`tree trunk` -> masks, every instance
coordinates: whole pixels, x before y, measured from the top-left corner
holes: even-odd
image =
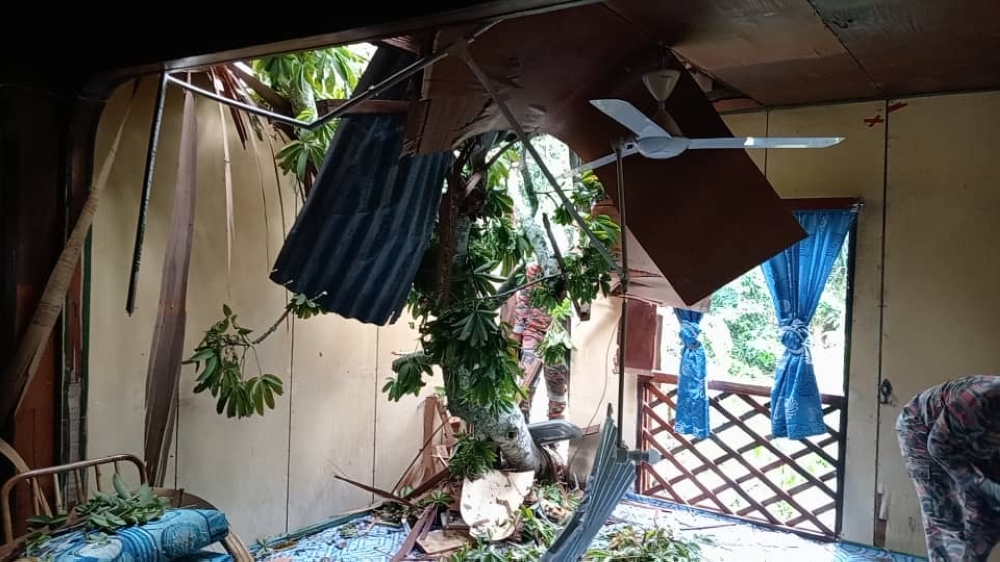
[[[551,459],[531,438],[525,416],[516,405],[510,405],[499,413],[456,397],[448,396],[449,410],[469,425],[475,437],[492,441],[496,444],[503,458],[505,468],[514,471],[535,471],[537,477],[551,472]]]
[[[514,198],[518,225],[522,228],[535,253],[536,258],[544,276],[552,275],[558,271],[558,267],[548,243],[546,235],[536,219],[537,209],[537,198],[527,165],[526,151],[522,146],[522,163],[521,170],[522,180],[520,184],[520,197]]]
[[[305,111],[311,111],[315,117],[317,109],[314,94],[311,87],[302,88],[298,81],[292,81],[289,87],[287,94],[288,99],[296,116],[300,115]]]
[[[475,437],[489,440],[496,444],[503,458],[505,468],[515,471],[536,471],[536,476],[552,473],[550,458],[532,441],[525,417],[516,403],[508,406],[500,411],[468,401],[461,394],[468,388],[468,382],[461,374],[442,365],[446,382],[457,376],[457,384],[446,384],[449,411],[467,424]],[[464,259],[469,245],[469,237],[473,221],[464,216],[459,218],[455,227],[456,235],[455,262]]]

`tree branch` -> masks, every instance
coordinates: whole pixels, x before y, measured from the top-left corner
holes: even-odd
[[[252,345],[256,345],[260,343],[270,335],[277,330],[277,329],[281,324],[287,318],[291,311],[291,307],[285,309],[281,316],[264,332],[257,338],[251,342]]]
[[[484,299],[493,299],[497,298],[501,299],[509,296],[521,290],[532,286],[541,282],[562,277],[562,274],[557,273],[541,277],[509,290],[489,297],[485,297]]]

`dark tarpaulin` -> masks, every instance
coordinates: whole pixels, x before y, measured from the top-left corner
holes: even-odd
[[[396,321],[403,310],[408,293],[433,232],[445,176],[453,158],[450,151],[402,157],[404,115],[361,115],[342,119],[312,189],[279,254],[270,277],[272,281],[314,299],[326,311],[367,323],[382,325]],[[378,49],[357,87],[361,90],[391,74],[414,60],[414,55],[397,49],[383,47]],[[381,99],[406,99],[409,84],[404,83],[383,95]]]

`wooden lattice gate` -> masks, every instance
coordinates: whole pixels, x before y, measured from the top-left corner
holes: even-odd
[[[823,400],[827,434],[803,440],[770,439],[770,388],[719,381],[709,381],[712,434],[706,439],[696,439],[678,434],[673,429],[677,376],[658,373],[641,376],[639,387],[639,444],[641,448],[656,448],[665,458],[655,466],[641,465],[638,484],[641,493],[771,525],[834,538],[840,532],[843,479],[845,397],[824,395]]]

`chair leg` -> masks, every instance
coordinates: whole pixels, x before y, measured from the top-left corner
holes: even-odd
[[[228,535],[221,541],[224,548],[233,558],[235,562],[253,562],[254,558],[245,544],[230,526]]]

